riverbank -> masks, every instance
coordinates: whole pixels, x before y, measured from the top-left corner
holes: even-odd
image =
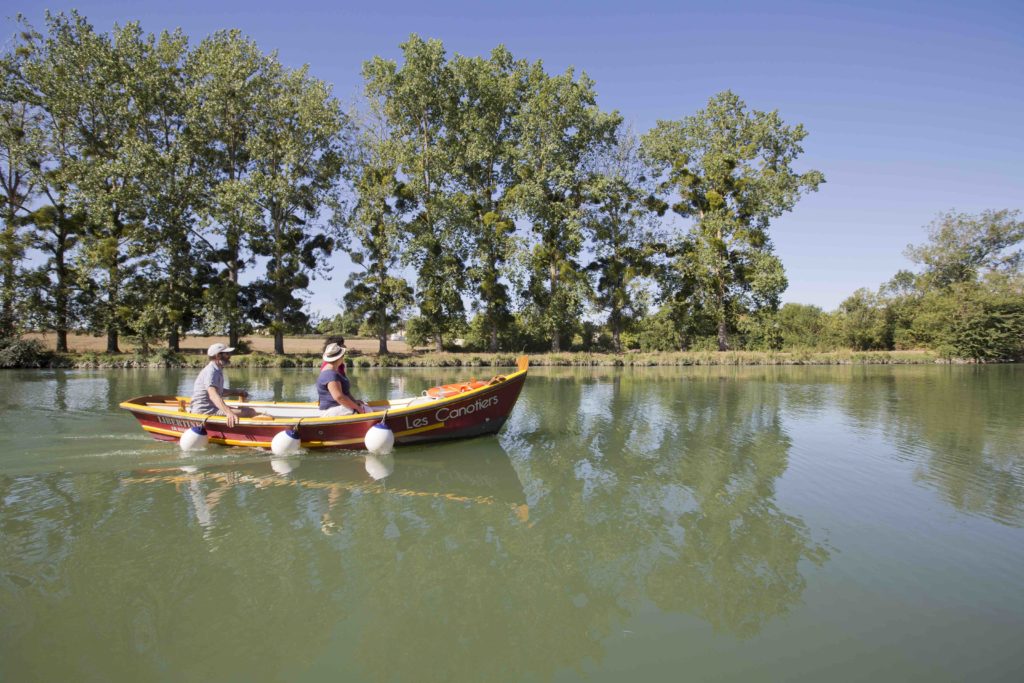
[[[698,366],[844,365],[914,365],[950,362],[927,350],[912,351],[754,352],[750,351],[645,353],[631,352],[620,354],[579,352],[529,354],[532,366],[606,366],[615,367]],[[33,356],[26,356],[6,367],[39,368],[200,368],[209,361],[204,355],[174,353],[162,350],[149,355],[135,354],[75,353],[61,354],[45,351]],[[491,367],[495,368],[514,367],[517,354],[505,353],[432,353],[417,352],[402,354],[355,354],[348,359],[349,367]],[[307,353],[278,355],[264,353],[236,354],[232,360],[232,366],[255,368],[293,368],[318,367],[321,362],[320,355]]]

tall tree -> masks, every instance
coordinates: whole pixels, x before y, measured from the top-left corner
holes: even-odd
[[[265,56],[254,42],[234,31],[220,31],[205,39],[189,55],[186,64],[188,86],[186,92],[188,110],[186,122],[191,142],[201,154],[200,216],[207,228],[203,233],[208,259],[222,267],[207,292],[207,328],[225,331],[233,347],[246,328],[252,296],[241,283],[240,275],[253,260],[251,242],[260,233],[261,213],[251,179],[255,167],[248,143],[261,109],[259,104],[269,97],[272,61]]]
[[[45,57],[42,36],[29,25],[23,24],[17,45],[5,63],[6,93],[19,103],[26,115],[16,119],[22,127],[17,136],[19,155],[28,155],[22,166],[31,174],[31,184],[37,191],[36,202],[24,219],[31,228],[22,244],[38,251],[44,256],[43,262],[24,274],[23,285],[29,299],[29,316],[35,326],[55,331],[57,352],[68,352],[67,336],[73,326],[83,322],[85,305],[79,283],[86,279],[78,270],[80,242],[88,222],[84,209],[73,205],[73,188],[67,185],[72,177],[64,168],[77,154],[75,122],[71,117],[61,116],[62,109],[46,99],[46,93],[36,80],[43,70],[42,61]]]
[[[191,328],[198,317],[202,302],[202,292],[211,280],[211,270],[201,252],[195,248],[197,215],[202,176],[199,160],[202,153],[194,143],[188,123],[188,76],[185,65],[188,54],[188,40],[180,31],[151,35],[129,47],[137,53],[134,86],[140,98],[144,98],[146,115],[137,122],[143,162],[139,171],[146,226],[139,239],[149,267],[138,303],[138,314],[129,322],[138,338],[166,337],[169,350],[178,351],[181,336]]]
[[[800,144],[807,134],[802,125],[786,126],[777,112],[750,111],[735,94],[727,90],[711,98],[706,108],[679,121],[661,121],[642,138],[644,156],[662,176],[662,190],[673,195],[672,209],[681,216],[693,219],[692,248],[682,253],[693,262],[690,271],[700,279],[696,286],[702,292],[716,323],[719,350],[727,350],[729,333],[739,313],[762,306],[776,306],[786,283],[781,263],[774,254],[768,231],[771,220],[792,209],[804,193],[816,190],[825,178],[819,171],[795,172],[791,165],[803,151]]]
[[[342,143],[347,121],[325,83],[309,76],[307,67],[294,70],[283,69],[276,61],[270,70],[271,84],[266,98],[258,104],[259,115],[247,145],[253,165],[251,184],[256,202],[260,209],[257,240],[253,243],[254,253],[267,258],[266,275],[254,284],[260,298],[254,312],[256,321],[266,323],[274,336],[274,353],[284,353],[284,334],[304,329],[308,320],[300,293],[308,287],[311,277],[328,271],[324,258],[334,249],[334,237],[321,227],[320,213],[335,198],[342,165]]]
[[[466,274],[475,286],[483,324],[488,335],[488,349],[497,352],[499,331],[510,326],[512,319],[505,267],[517,246],[515,238],[514,208],[509,200],[509,193],[515,182],[514,151],[517,140],[514,125],[516,112],[526,93],[526,62],[514,59],[503,45],[493,50],[488,59],[457,56],[451,62],[458,99],[451,135],[457,158],[455,183],[471,235],[469,267]]]
[[[595,275],[594,301],[598,310],[607,311],[606,323],[612,339],[612,347],[617,352],[622,351],[621,336],[626,327],[645,313],[643,299],[635,289],[643,277],[652,273],[655,236],[654,211],[649,198],[654,190],[647,178],[649,172],[639,157],[639,142],[630,131],[623,131],[614,145],[598,156],[593,168],[595,175],[588,197],[588,210],[585,216],[585,224],[590,237],[594,258],[586,269]]]
[[[87,302],[82,295],[80,284],[84,278],[78,271],[76,253],[87,219],[82,211],[72,213],[58,188],[46,185],[43,191],[49,203],[33,211],[29,217],[32,227],[28,243],[45,257],[42,264],[27,275],[26,282],[31,294],[32,318],[41,328],[52,330],[56,333],[56,352],[68,353],[68,332],[85,318],[84,313]]]
[[[451,186],[456,157],[450,131],[458,101],[451,68],[440,40],[425,41],[414,34],[402,45],[403,65],[377,57],[363,64],[366,93],[372,106],[385,116],[392,134],[392,142],[399,171],[406,180],[408,197],[414,202],[408,223],[411,239],[404,261],[417,269],[417,300],[423,320],[438,350],[443,350],[443,338],[464,324],[463,277],[467,238],[464,221],[451,197]]]
[[[106,330],[108,352],[119,352],[118,339],[128,314],[121,292],[127,278],[131,276],[132,247],[144,218],[138,172],[142,163],[140,142],[137,136],[138,121],[146,116],[146,102],[134,88],[133,74],[140,65],[134,58],[139,55],[128,47],[139,41],[141,32],[137,24],[116,27],[112,35],[100,34],[78,13],[47,15],[46,39],[30,41],[25,76],[35,90],[40,104],[63,138],[67,153],[53,173],[59,176],[54,182],[67,189],[71,205],[88,216],[81,251],[83,273],[87,273],[87,282],[100,295],[89,311],[89,326],[96,331]]]
[[[347,291],[343,299],[345,309],[371,328],[378,341],[378,353],[388,353],[388,336],[401,319],[403,312],[413,304],[413,290],[404,279],[390,274],[400,265],[400,256],[407,238],[400,219],[407,209],[406,185],[397,178],[397,164],[389,155],[388,135],[383,121],[368,120],[363,124],[358,145],[348,174],[352,184],[354,200],[351,210],[337,214],[343,237],[339,244],[357,267],[350,275],[345,284]]]
[[[24,86],[20,72],[23,55],[15,50],[0,57],[0,134],[0,248],[0,329],[3,334],[17,329],[17,306],[19,298],[19,269],[25,254],[24,228],[31,201],[37,191],[36,176],[33,172],[34,149],[38,144],[42,114],[30,102],[30,94]]]
[[[583,244],[583,206],[592,177],[588,172],[585,161],[600,147],[611,143],[622,118],[616,113],[602,113],[597,106],[593,81],[583,74],[577,79],[572,69],[555,76],[547,74],[539,61],[528,68],[526,96],[515,116],[516,154],[516,184],[511,198],[530,223],[535,241],[532,254],[529,290],[538,323],[549,337],[552,351],[560,351],[563,338],[568,338],[582,316],[588,285],[578,260]]]

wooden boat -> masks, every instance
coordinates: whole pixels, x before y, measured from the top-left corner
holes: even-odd
[[[269,448],[275,435],[289,429],[298,432],[302,448],[363,450],[366,433],[376,423],[384,421],[393,432],[396,446],[435,441],[466,438],[499,432],[513,408],[527,377],[528,357],[517,358],[517,369],[509,374],[496,376],[481,386],[465,383],[465,390],[439,399],[426,392],[422,396],[369,402],[373,412],[339,417],[319,417],[317,403],[249,402],[227,401],[228,405],[249,406],[261,414],[256,417],[238,419],[234,427],[228,427],[224,416],[189,413],[190,398],[159,395],[141,396],[124,401],[119,405],[133,414],[145,431],[157,440],[178,441],[184,431],[197,426],[204,427],[211,442],[232,446]]]

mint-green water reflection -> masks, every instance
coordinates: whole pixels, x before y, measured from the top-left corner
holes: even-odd
[[[1024,665],[1019,643],[1024,635],[1024,408],[1022,367],[895,367],[533,370],[512,418],[499,436],[399,450],[392,462],[341,453],[275,460],[262,451],[216,448],[183,456],[174,445],[151,441],[116,404],[144,393],[187,393],[192,377],[175,371],[7,372],[0,381],[0,680],[288,680],[620,680],[627,676],[658,680],[1014,680]],[[357,395],[410,395],[442,381],[468,378],[472,370],[353,371]],[[231,371],[230,378],[258,398],[311,399],[311,371]]]

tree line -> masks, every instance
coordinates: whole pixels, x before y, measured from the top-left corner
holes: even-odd
[[[276,352],[283,353],[285,334],[335,331],[376,336],[384,353],[390,333],[401,328],[413,342],[496,350],[752,348],[930,346],[1000,357],[1021,346],[1020,220],[1013,211],[943,215],[928,244],[911,250],[924,272],[899,274],[877,294],[860,289],[835,312],[779,302],[788,282],[770,237],[770,223],[826,181],[820,171],[795,169],[807,131],[772,112],[752,110],[730,90],[714,95],[702,110],[635,135],[619,113],[599,109],[595,83],[583,72],[554,73],[499,46],[486,57],[449,56],[440,41],[409,37],[399,61],[377,57],[363,63],[364,97],[347,110],[307,68],[290,69],[237,31],[219,31],[192,46],[181,30],[152,35],[133,22],[101,34],[77,13],[48,15],[41,31],[25,23],[2,59],[0,97],[0,188],[3,227],[0,275],[0,330],[55,330],[59,350],[66,350],[69,330],[105,334],[112,353],[123,335],[145,348],[163,339],[173,351],[186,333],[226,334],[232,346],[255,329],[274,335]],[[353,263],[336,316],[315,321],[303,300],[314,278],[329,278],[329,256],[340,249]],[[979,256],[972,231],[995,231]]]

